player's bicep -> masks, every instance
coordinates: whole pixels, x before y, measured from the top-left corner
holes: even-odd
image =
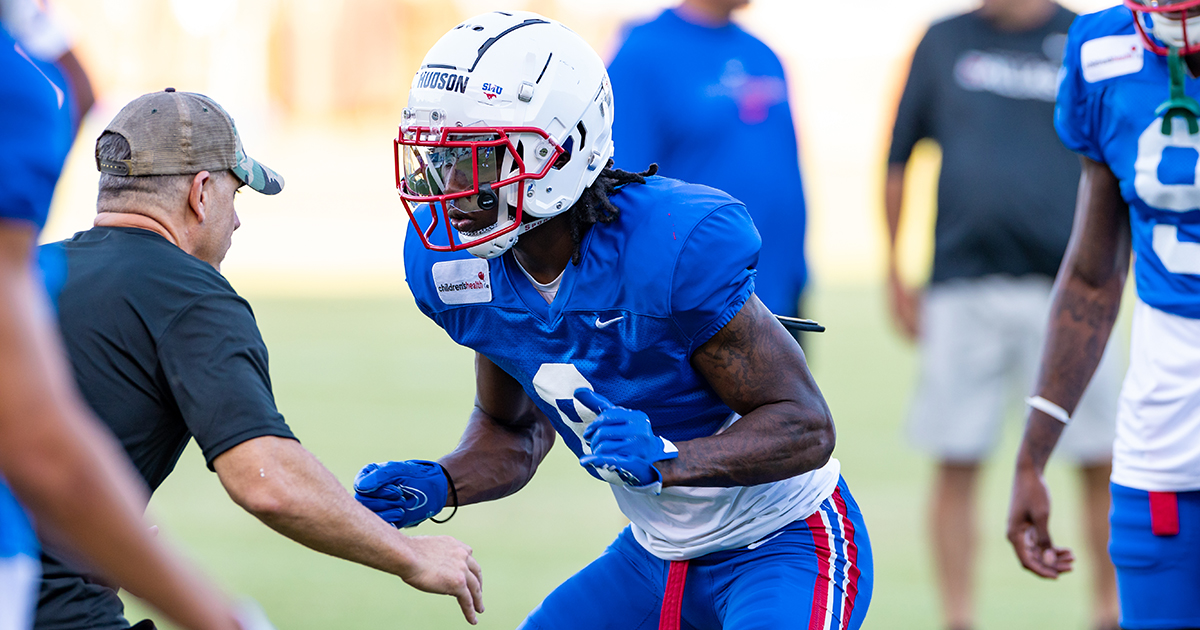
[[[743,416],[762,406],[784,402],[825,409],[825,403],[807,366],[801,348],[756,296],[751,295],[737,315],[706,342],[691,356],[691,364],[730,408]]]
[[[518,381],[482,354],[476,353],[475,367],[476,371],[476,406],[499,424],[511,427],[526,427],[544,417]]]
[[[1080,157],[1083,164],[1071,237],[1064,258],[1064,271],[1078,277],[1094,287],[1108,282],[1116,275],[1123,279],[1127,272],[1130,260],[1131,242],[1128,205],[1121,195],[1118,181],[1108,165],[1085,157]]]

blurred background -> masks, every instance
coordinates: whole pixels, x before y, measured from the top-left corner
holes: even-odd
[[[401,243],[407,219],[394,191],[391,144],[411,79],[424,53],[444,32],[468,16],[498,8],[534,10],[566,23],[610,60],[624,22],[651,17],[673,3],[659,0],[442,0],[53,0],[51,6],[70,33],[98,96],[64,172],[43,241],[59,240],[92,225],[97,175],[92,157],[95,138],[120,107],[139,94],[168,87],[209,94],[234,116],[248,152],[286,177],[287,188],[281,196],[241,195],[237,203],[242,222],[222,271],[254,307],[271,353],[275,397],[297,434],[348,486],[359,466],[373,460],[437,457],[453,448],[474,396],[471,356],[417,312],[403,282]],[[834,5],[807,0],[756,0],[734,18],[781,56],[788,77],[809,207],[810,312],[830,329],[813,341],[814,371],[834,412],[844,473],[865,512],[875,550],[877,581],[866,628],[932,628],[939,624],[923,521],[930,464],[904,444],[902,428],[915,375],[915,353],[890,327],[882,292],[885,250],[882,191],[892,119],[913,48],[931,21],[975,7],[973,0],[871,0]],[[257,598],[280,628],[448,628],[465,626],[453,600],[416,593],[393,578],[315,554],[267,530],[229,501],[192,446],[151,504],[151,518],[171,540],[234,591]],[[605,485],[593,481],[560,446],[525,491],[500,503],[463,509],[448,526],[422,525],[414,534],[452,534],[474,546],[486,573],[484,628],[512,628],[556,584],[596,556],[624,524]],[[1087,628],[1085,567],[1051,585],[1022,572],[1002,536],[1012,458],[1019,430],[1014,408],[1005,446],[988,470],[984,489],[979,628]],[[928,275],[938,150],[925,145],[909,175],[909,201],[902,233],[905,277],[918,284]],[[1080,547],[1072,474],[1054,467],[1056,538]],[[1116,4],[1113,0],[1062,0],[1067,9],[1088,13]]]

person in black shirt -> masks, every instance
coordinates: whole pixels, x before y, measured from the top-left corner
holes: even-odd
[[[955,630],[973,625],[973,582],[976,551],[975,494],[980,463],[994,447],[1011,393],[1031,387],[1048,318],[1050,289],[1070,234],[1080,170],[1078,162],[1060,143],[1053,127],[1053,109],[1066,32],[1075,15],[1050,0],[985,0],[981,9],[933,24],[917,48],[897,114],[889,159],[885,201],[891,246],[888,282],[893,319],[906,338],[919,340],[922,366],[909,424],[913,443],[939,460],[929,519],[946,626]],[[1109,473],[1120,373],[1110,351],[1061,442],[1060,452],[1079,465],[1084,492],[1085,529],[1095,563],[1093,620],[1098,628],[1116,628],[1117,608],[1113,570],[1106,553]],[[915,292],[901,282],[896,248],[906,167],[915,144],[926,137],[939,143],[943,156],[938,189],[933,268],[928,290]]]
[[[152,537],[140,513],[146,490],[113,438],[87,408],[73,383],[33,262],[36,241],[45,221],[69,145],[64,140],[75,134],[63,102],[63,87],[51,80],[4,29],[0,28],[0,267],[0,629],[27,630],[31,627],[40,571],[33,521],[42,536],[52,536],[106,575],[188,630],[251,630],[272,628],[265,618],[236,613],[217,589]]]
[[[266,194],[277,194],[284,184],[277,175],[245,155],[230,116],[211,99],[170,89],[137,98],[119,113],[97,141],[96,160],[101,174],[95,228],[42,248],[40,257],[76,380],[87,402],[116,435],[152,492],[168,476],[191,436],[233,500],[275,530],[311,548],[395,574],[417,589],[456,596],[469,622],[482,610],[479,567],[467,546],[449,537],[408,538],[361,506],[294,437],[274,403],[265,348],[250,307],[220,274],[220,265],[240,224],[234,205],[236,191],[244,185]],[[43,577],[35,628],[42,630],[130,628],[115,592],[72,565],[51,547],[43,553]]]

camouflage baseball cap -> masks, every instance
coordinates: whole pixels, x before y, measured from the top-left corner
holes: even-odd
[[[144,95],[127,104],[105,129],[105,133],[115,133],[125,138],[131,149],[131,159],[117,161],[100,159],[97,144],[96,166],[101,172],[119,176],[188,175],[204,171],[230,170],[247,186],[263,194],[274,195],[282,190],[285,181],[278,174],[245,154],[232,117],[212,99],[200,94],[167,90]]]

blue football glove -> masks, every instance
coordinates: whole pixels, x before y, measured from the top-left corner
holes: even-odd
[[[662,486],[662,476],[653,463],[678,457],[678,449],[669,441],[653,434],[648,416],[643,412],[615,406],[604,397],[587,388],[580,388],[574,391],[574,398],[599,416],[584,430],[584,437],[593,452],[580,458],[581,465],[596,469],[600,476],[611,482],[617,481],[603,472],[615,473],[620,481],[627,487],[638,492],[660,494]]]
[[[417,460],[367,464],[356,476],[354,484],[355,497],[360,503],[397,528],[412,527],[440,512],[445,507],[449,485],[441,465],[434,462]]]

